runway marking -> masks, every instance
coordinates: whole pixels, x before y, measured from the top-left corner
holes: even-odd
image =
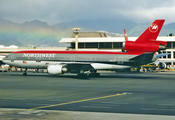
[[[42,106],[47,105],[47,106],[51,104],[41,104],[37,103],[39,104],[35,103],[26,103],[26,105],[41,105],[39,106],[44,105]]]
[[[166,106],[168,107],[164,106],[150,106],[150,108],[142,108],[140,109],[149,110],[164,110],[171,111],[175,111],[175,106]],[[163,105],[163,104],[162,103],[162,105]]]
[[[93,106],[102,106],[100,107],[104,106],[105,108],[105,106],[116,107],[121,105],[111,104],[90,104]]]
[[[100,103],[109,104],[130,104],[128,103],[123,103],[111,102],[102,102]]]
[[[143,110],[157,110],[155,111],[159,110],[163,110],[174,111],[175,109],[163,109],[151,108],[140,108]]]
[[[71,104],[76,103],[84,102],[89,101],[101,99],[113,97],[124,95],[128,95],[124,93],[125,94],[121,93],[123,94],[117,94],[106,96],[105,96],[94,98],[87,99],[75,101],[64,103],[57,104],[45,106],[38,107],[24,110],[21,110],[13,112],[7,112],[3,114],[11,114],[19,112],[23,112],[21,111],[25,112],[26,110],[26,112],[30,110],[33,110],[45,108],[58,106]]]
[[[48,100],[51,101],[55,101],[56,102],[61,100]]]
[[[171,106],[175,106],[172,104],[159,104],[157,105],[168,106],[166,105]]]
[[[80,107],[84,107],[97,108],[112,108],[110,107],[97,106],[82,106]]]
[[[56,104],[47,106],[43,106],[29,109],[27,110],[33,110],[45,108],[59,106],[66,105],[70,104],[83,102],[95,100],[107,98],[118,96],[123,95],[127,95],[125,94],[115,94],[113,95],[105,96],[94,98],[87,99],[75,101],[64,103]]]
[[[175,108],[175,106],[151,106],[149,107],[156,108],[163,108],[170,109]]]
[[[24,100],[26,99],[18,98],[0,98],[0,99],[5,100]]]

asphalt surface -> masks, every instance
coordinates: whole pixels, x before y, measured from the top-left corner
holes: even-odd
[[[169,72],[149,73],[124,73],[106,72],[102,72],[100,77],[92,77],[84,79],[79,79],[74,75],[57,75],[53,76],[46,73],[36,73],[28,72],[28,76],[23,76],[21,72],[0,72],[0,108],[10,108],[30,110],[53,110],[70,111],[79,112],[108,113],[113,114],[113,113],[149,115],[162,115],[175,116],[175,78],[174,80],[175,72],[173,71],[167,71]],[[4,112],[0,113],[0,117],[4,117],[4,115],[15,114],[14,110],[13,112]]]

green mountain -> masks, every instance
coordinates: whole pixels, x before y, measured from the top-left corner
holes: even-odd
[[[10,46],[11,45],[16,45],[22,47],[34,46],[37,47],[44,47],[48,46],[53,47],[69,46],[69,44],[58,43],[63,37],[70,37],[72,34],[72,28],[75,27],[79,27],[81,28],[81,32],[96,31],[100,30],[104,31],[108,31],[108,35],[113,37],[117,36],[121,36],[122,33],[123,35],[123,29],[126,29],[128,36],[138,36],[152,23],[138,24],[131,21],[117,20],[85,20],[60,23],[56,25],[52,26],[48,25],[46,22],[38,21],[40,20],[27,21],[21,24],[16,23],[0,18],[0,45]],[[169,23],[171,24],[164,25],[160,33],[161,36],[169,35],[170,33],[174,33],[175,35],[175,23]]]
[[[8,46],[13,44],[14,45],[25,47],[30,46],[42,47],[49,46],[60,46],[60,44],[59,42],[62,37],[70,37],[72,32],[71,30],[67,30],[63,31],[58,28],[59,27],[49,26],[47,23],[36,20],[29,22],[28,21],[22,24],[13,23],[13,22],[0,18],[0,44],[2,44]]]
[[[133,27],[137,25],[137,23],[127,20],[110,19],[98,19],[94,20],[80,20],[68,22],[63,22],[55,25],[53,25],[58,27],[60,28],[64,28],[68,26],[74,27],[78,27],[83,28],[90,29],[98,31],[106,31],[110,32],[115,33],[123,34],[123,29],[125,29],[129,30],[133,28]]]
[[[144,30],[148,28],[147,27],[152,23],[144,23],[146,24],[141,24],[137,25],[127,32],[127,35],[130,36],[139,36],[143,33],[142,32],[146,31]],[[170,34],[170,33],[174,33],[175,35],[175,23],[169,23],[171,24],[164,25],[161,30],[159,36],[166,36]]]

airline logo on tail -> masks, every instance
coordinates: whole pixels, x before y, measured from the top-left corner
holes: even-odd
[[[153,25],[152,23],[149,27],[150,32],[154,33],[157,32],[158,28],[158,25],[153,23]]]
[[[141,35],[134,41],[129,41],[126,34],[126,33],[125,29],[124,32],[125,41],[123,42],[122,49],[124,51],[131,52],[135,51],[140,52],[157,52],[161,50],[165,50],[166,48],[167,42],[165,41],[158,41],[156,40],[162,27],[165,20],[163,19],[157,19],[159,20],[155,20]]]

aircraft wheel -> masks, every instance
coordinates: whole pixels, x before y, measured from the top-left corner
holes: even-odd
[[[76,76],[79,78],[88,78],[88,75],[87,74],[83,74],[81,73]]]
[[[91,73],[97,73],[97,70],[90,70]]]
[[[89,76],[92,77],[99,77],[101,75],[98,73],[90,73]]]
[[[27,74],[28,73],[23,73],[23,76],[26,76]]]

